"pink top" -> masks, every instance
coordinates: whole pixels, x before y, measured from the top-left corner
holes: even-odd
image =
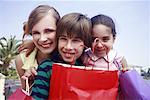
[[[90,48],[89,48],[85,50],[84,63],[86,66],[91,66],[98,67],[103,70],[108,70],[108,66],[109,68],[109,70],[118,70],[118,68],[121,68],[121,64],[122,66],[121,62],[123,58],[123,56],[122,56],[115,51],[114,50],[110,50],[108,54],[108,59],[107,56],[99,58],[95,57],[92,52]],[[108,65],[109,62],[109,66]]]

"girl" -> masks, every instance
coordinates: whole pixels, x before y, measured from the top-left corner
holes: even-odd
[[[93,53],[87,50],[84,60],[84,64],[90,66],[99,67],[99,65],[101,65],[100,68],[103,70],[108,70],[108,68],[107,64],[109,63],[109,70],[118,70],[118,67],[124,68],[122,69],[127,71],[128,67],[126,60],[123,56],[119,54],[115,51],[113,49],[113,45],[115,41],[116,37],[116,33],[115,24],[111,18],[105,15],[100,14],[100,15],[95,16],[91,18],[92,26],[92,41],[93,39],[92,47]]]
[[[21,54],[16,57],[16,68],[20,77],[22,89],[25,89],[25,80],[21,78],[29,69],[30,72],[30,68],[37,67],[43,60],[44,59],[49,58],[53,56],[54,52],[53,52],[56,48],[57,43],[56,38],[56,25],[58,21],[60,18],[59,14],[54,8],[47,5],[41,5],[37,7],[36,7],[31,13],[26,24],[25,30],[27,34],[30,33],[32,34],[33,40],[34,43],[36,47],[35,52],[34,50],[32,55],[31,53],[31,57],[27,58],[25,55],[25,53],[19,53]],[[34,62],[30,61],[30,59],[33,59]],[[33,82],[33,79],[32,80]]]
[[[129,68],[126,59],[121,55],[114,50],[113,49],[113,45],[115,41],[116,37],[116,33],[115,24],[112,19],[108,16],[100,14],[100,15],[95,16],[91,18],[92,26],[92,41],[93,39],[92,46],[92,50],[90,49],[84,50],[86,51],[84,57],[84,63],[86,66],[90,66],[99,67],[99,69],[103,70],[107,70],[114,71],[119,69],[124,71],[129,70]],[[121,94],[120,96],[120,91],[119,89],[119,98],[122,99],[123,99]],[[118,97],[114,97],[117,99]],[[106,95],[105,93],[104,95]],[[106,84],[107,86],[107,83]]]

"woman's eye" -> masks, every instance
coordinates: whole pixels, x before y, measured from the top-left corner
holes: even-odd
[[[55,31],[56,30],[50,29],[45,29],[45,33],[50,33]]]
[[[33,35],[41,34],[39,32],[32,32]]]

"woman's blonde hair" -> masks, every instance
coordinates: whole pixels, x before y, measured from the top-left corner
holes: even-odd
[[[49,14],[53,14],[53,16],[56,20],[56,25],[60,18],[60,16],[57,10],[54,8],[48,5],[40,5],[34,9],[30,14],[27,23],[26,21],[23,27],[24,31],[24,35],[29,34],[31,34],[33,26],[37,24],[40,20],[48,14],[51,13]]]

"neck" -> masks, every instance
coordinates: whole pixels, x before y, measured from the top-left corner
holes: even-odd
[[[45,54],[40,51],[38,51],[37,54],[37,63],[39,64],[45,59],[50,58],[50,54]]]

